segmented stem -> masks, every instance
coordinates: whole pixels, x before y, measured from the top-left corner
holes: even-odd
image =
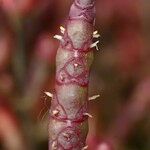
[[[60,39],[60,46],[59,46],[56,58],[56,78],[55,91],[52,98],[50,113],[49,128],[49,150],[75,150],[88,149],[85,143],[88,130],[88,126],[87,119],[91,116],[88,112],[88,91],[89,75],[90,69],[93,59],[93,52],[90,48],[92,44],[93,34],[93,30],[95,11],[95,6],[94,0],[75,0],[71,7],[68,20],[65,28],[60,27],[63,36],[56,35],[55,38]],[[94,36],[95,34],[98,32],[94,32]]]

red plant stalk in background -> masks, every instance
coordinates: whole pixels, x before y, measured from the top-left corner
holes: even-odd
[[[9,14],[14,15],[14,14],[17,15],[15,14],[20,15],[25,15],[29,13],[34,8],[36,4],[36,1],[34,0],[20,0],[22,1],[14,0],[1,0],[1,5],[4,11],[5,11]]]
[[[4,102],[8,100],[6,99],[1,96],[0,97],[0,136],[1,146],[6,150],[24,150],[28,149],[28,146],[25,144],[27,144],[23,136],[22,131],[20,125],[18,121],[19,121],[17,117],[15,115],[13,111],[8,105],[9,104]]]
[[[85,143],[88,130],[88,125],[87,121],[88,117],[92,117],[88,112],[88,88],[90,67],[92,63],[93,57],[93,52],[90,48],[97,47],[98,41],[92,44],[93,37],[97,38],[98,36],[97,31],[93,33],[93,28],[95,13],[95,4],[94,0],[75,0],[72,6],[70,11],[69,16],[67,23],[66,28],[60,27],[63,36],[55,35],[54,37],[60,40],[60,46],[59,46],[56,58],[56,79],[55,90],[54,94],[48,96],[52,96],[52,100],[51,104],[49,126],[49,150],[60,149],[58,150],[72,149],[76,150],[87,149]]]

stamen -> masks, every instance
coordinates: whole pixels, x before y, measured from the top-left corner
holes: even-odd
[[[62,41],[63,40],[62,36],[58,35],[55,35],[54,38],[59,40]]]
[[[57,148],[57,143],[54,141],[52,144],[52,150],[56,150]]]
[[[73,65],[76,67],[79,65],[76,63]]]
[[[99,38],[100,37],[100,33],[99,35],[97,30],[93,32],[93,38]]]
[[[88,145],[84,147],[83,146],[82,150],[86,150],[88,147]]]
[[[78,57],[78,52],[76,50],[74,53],[74,57]]]
[[[62,75],[60,75],[60,80],[63,81],[64,81],[65,77]]]
[[[99,34],[98,33],[97,29],[96,31],[93,32],[93,35]]]
[[[63,35],[65,32],[65,28],[62,26],[60,26],[60,30]]]
[[[91,118],[93,118],[93,116],[92,115],[88,113],[86,113],[82,114]]]
[[[52,113],[54,115],[56,115],[60,112],[57,110],[53,110]]]
[[[92,38],[99,38],[100,36],[100,34],[96,34],[92,36],[94,37]]]
[[[91,97],[90,96],[88,100],[90,100],[88,101],[94,100],[100,97],[100,95],[95,95]]]
[[[99,42],[100,41],[96,41],[96,42],[90,45],[90,48],[96,47],[96,50],[99,50],[97,45]]]
[[[48,97],[52,98],[53,96],[53,94],[49,92],[44,92]]]

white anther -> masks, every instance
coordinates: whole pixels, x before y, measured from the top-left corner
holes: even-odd
[[[78,57],[78,52],[76,50],[74,53],[74,57]]]
[[[93,32],[93,35],[99,34],[98,33],[97,29],[96,31]]]
[[[56,150],[57,148],[57,143],[54,141],[52,144],[52,150]]]
[[[76,63],[73,65],[76,67],[79,65]]]
[[[47,96],[52,98],[53,96],[53,94],[49,92],[44,92]]]
[[[96,47],[96,50],[99,50],[97,45],[99,42],[100,41],[96,41],[96,42],[90,45],[90,48]]]
[[[56,115],[60,112],[57,110],[53,110],[52,113],[54,115]]]
[[[60,30],[63,35],[65,32],[65,28],[62,26],[60,26]]]
[[[59,40],[62,41],[63,40],[62,36],[58,35],[55,35],[54,38]]]
[[[65,79],[63,75],[60,75],[60,80],[63,81]]]
[[[84,147],[81,149],[84,150],[88,149],[88,145]]]
[[[88,100],[90,100],[88,101],[94,100],[100,97],[100,95],[95,95],[91,97],[90,96]]]
[[[93,38],[99,38],[100,37],[100,33],[99,35],[97,30],[93,32]]]
[[[99,38],[100,36],[100,34],[96,34],[92,36],[94,37],[92,38]]]
[[[91,118],[92,118],[94,117],[90,114],[88,113],[84,113],[82,114]]]

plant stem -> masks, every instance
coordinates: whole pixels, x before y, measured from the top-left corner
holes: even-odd
[[[85,146],[86,137],[88,132],[88,124],[87,119],[92,116],[88,112],[88,91],[89,75],[90,69],[93,59],[93,51],[89,48],[97,45],[92,44],[93,34],[93,29],[95,13],[95,4],[94,0],[75,0],[71,7],[68,20],[65,28],[61,27],[61,31],[63,34],[63,36],[56,35],[55,38],[57,38],[61,41],[57,52],[56,61],[56,77],[55,92],[54,92],[51,104],[49,126],[49,150],[59,149],[60,150],[76,150],[87,149],[87,146]]]

